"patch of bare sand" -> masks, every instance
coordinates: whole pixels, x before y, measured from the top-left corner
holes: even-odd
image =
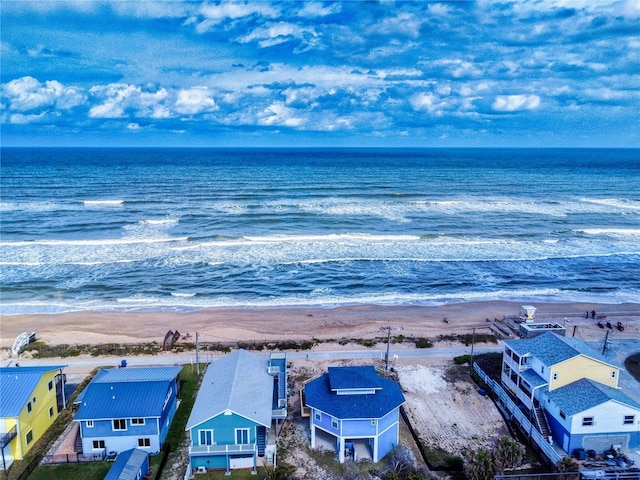
[[[490,398],[480,395],[477,391],[478,387],[466,373],[460,373],[461,369],[454,368],[452,362],[441,359],[428,359],[423,361],[399,364],[395,367],[406,398],[405,408],[413,426],[424,444],[434,449],[443,450],[452,455],[464,456],[465,451],[482,447],[491,447],[501,436],[509,434],[503,418]]]

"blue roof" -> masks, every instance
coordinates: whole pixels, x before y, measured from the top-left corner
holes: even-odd
[[[64,368],[66,366],[35,366],[31,367],[8,367],[0,368],[0,390],[1,394],[0,403],[0,418],[13,418],[18,416],[31,397],[32,393],[38,384],[42,376],[46,373]]]
[[[521,377],[523,378],[534,388],[540,387],[549,384],[546,380],[539,375],[533,369],[529,369],[521,372]]]
[[[331,389],[335,391],[340,390],[363,389],[380,389],[381,385],[380,380],[373,366],[363,366],[359,367],[347,366],[345,367],[329,367],[328,372]]]
[[[612,365],[609,361],[579,339],[561,336],[552,332],[548,332],[543,334],[529,339],[505,340],[504,343],[519,355],[531,354],[538,358],[545,366],[552,366],[577,356],[582,355],[602,362],[608,365]]]
[[[139,449],[130,449],[119,454],[114,463],[103,480],[138,480],[138,472],[142,471],[142,478],[148,470],[148,453]]]
[[[370,418],[380,419],[404,403],[405,399],[397,382],[378,375],[373,367],[332,367],[332,372],[325,374],[318,378],[307,383],[305,387],[305,397],[307,406],[319,410],[336,418],[345,419]],[[339,395],[332,390],[331,376],[336,376],[338,372],[340,385],[348,385],[348,381],[344,378],[343,374],[355,373],[359,378],[353,382],[353,385],[362,385],[366,384],[370,387],[376,385],[378,389],[372,394]]]
[[[166,396],[173,381],[178,375],[182,367],[157,367],[112,369],[100,371],[86,388],[77,402],[80,405],[75,420],[91,420],[121,418],[137,418],[160,417],[162,413]]]
[[[613,400],[636,409],[640,410],[640,404],[619,390],[599,383],[589,379],[581,379],[564,386],[547,393],[547,395],[566,415],[571,416],[609,401]]]
[[[265,356],[253,354],[241,349],[225,356],[208,366],[195,402],[186,426],[186,431],[228,410],[267,427],[271,426],[274,379],[267,372],[268,360]]]

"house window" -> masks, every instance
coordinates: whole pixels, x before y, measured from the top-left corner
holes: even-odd
[[[26,435],[26,443],[29,444],[32,442],[33,438],[33,433],[31,429]]]
[[[559,414],[562,419],[566,419],[566,415],[565,412],[564,412],[560,410]]]
[[[250,443],[249,440],[249,429],[244,428],[244,429],[235,429],[236,444],[246,444]]]
[[[28,402],[27,405],[27,411],[29,414],[32,410],[32,406],[31,402]]]
[[[94,421],[92,420],[87,420],[86,423],[86,427],[89,428],[93,428],[94,426]]]
[[[94,440],[93,443],[93,449],[104,449],[105,447],[105,441],[103,440]]]
[[[582,422],[582,426],[593,426],[594,424],[594,417],[583,417]]]
[[[48,389],[50,392],[53,388],[53,381],[49,381],[48,384]]]
[[[316,411],[314,414],[314,417],[316,421],[320,422],[322,418],[322,416],[321,412]]]
[[[138,447],[145,448],[150,448],[150,438],[138,438]]]
[[[54,413],[54,411],[53,407],[50,407],[49,410],[49,416],[52,417],[53,417]]]
[[[199,433],[199,445],[213,445],[213,435],[214,431],[212,430],[200,430]]]
[[[558,373],[556,372],[557,373],[553,373],[553,380],[558,380]]]
[[[131,421],[131,425],[136,425],[138,426],[145,425],[145,419],[143,418],[132,418]]]
[[[635,415],[625,415],[624,417],[623,424],[626,425],[633,425],[635,421]]]
[[[334,418],[332,418],[331,424],[333,429],[338,429],[338,420]]]
[[[114,419],[113,422],[113,429],[114,431],[119,430],[126,430],[126,419]]]

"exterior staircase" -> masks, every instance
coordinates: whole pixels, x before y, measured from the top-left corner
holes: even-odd
[[[74,452],[77,453],[82,453],[83,450],[82,445],[82,438],[80,434],[80,428],[78,428],[76,434],[74,442]]]
[[[267,439],[267,429],[263,426],[259,426],[257,433],[257,444],[258,456],[263,457],[265,454],[265,450]]]
[[[533,411],[534,423],[539,431],[545,438],[549,438],[551,435],[550,429],[545,415],[543,409],[539,407],[535,407]]]

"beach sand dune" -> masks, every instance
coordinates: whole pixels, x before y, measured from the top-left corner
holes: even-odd
[[[197,331],[202,342],[215,342],[228,343],[239,342],[296,341],[312,339],[329,340],[386,337],[388,327],[392,327],[392,335],[434,338],[440,335],[475,333],[490,333],[493,320],[518,315],[521,304],[503,301],[454,303],[440,306],[388,306],[366,305],[330,308],[310,307],[207,309],[190,312],[95,312],[91,311],[40,315],[13,315],[0,317],[0,348],[10,348],[16,336],[25,331],[35,331],[40,339],[48,344],[90,344],[113,343],[129,344],[155,341],[161,343],[169,330],[178,331],[182,335],[190,334],[192,342]],[[596,325],[598,317],[604,316],[615,325],[619,321],[626,325],[625,331],[613,330],[618,337],[639,338],[640,304],[536,303],[536,321],[552,320],[566,325],[568,331],[573,325],[586,335],[604,336],[603,330]],[[597,311],[596,319],[585,319],[585,312]]]

